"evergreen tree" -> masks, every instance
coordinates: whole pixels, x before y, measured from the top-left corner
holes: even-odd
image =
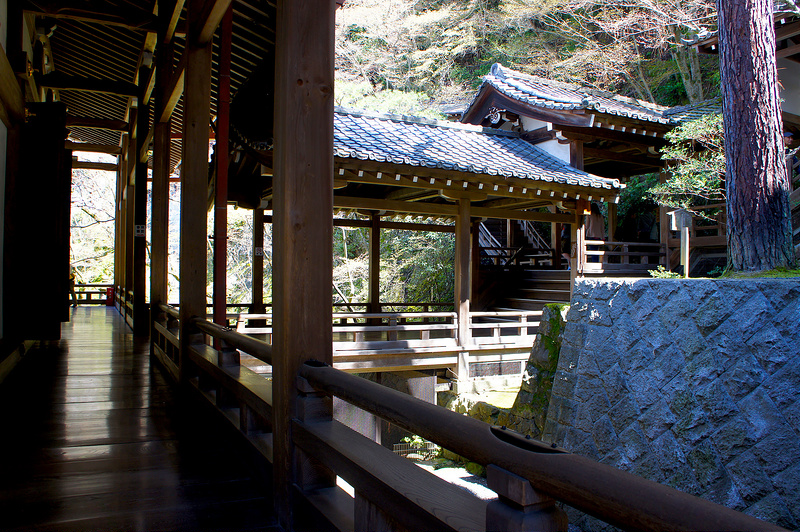
[[[726,144],[726,193],[728,204],[728,244],[730,265],[734,270],[755,271],[788,266],[793,262],[789,198],[789,183],[785,165],[778,78],[775,60],[775,38],[772,0],[743,0],[739,1],[717,0],[719,19],[720,65],[722,82],[724,129]]]

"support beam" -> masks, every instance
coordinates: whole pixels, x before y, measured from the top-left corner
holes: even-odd
[[[157,108],[158,122],[164,122],[169,120],[180,98],[183,93],[185,81],[186,56],[185,51],[177,66],[171,75],[170,80],[167,86],[166,96],[160,109]]]
[[[184,0],[176,0],[173,4],[168,12],[160,12],[159,17],[164,17],[166,24],[162,36],[160,37],[163,44],[169,44],[171,42],[176,30],[184,4]],[[159,2],[159,6],[161,9],[161,2]]]
[[[192,89],[185,93],[184,106],[181,183],[180,294],[180,350],[181,354],[180,375],[182,381],[187,377],[186,355],[198,332],[191,322],[191,317],[206,316],[206,272],[208,161],[208,126],[210,113],[212,44],[196,45],[196,36],[197,20],[203,5],[202,0],[189,0],[187,11],[189,22],[189,33],[184,54],[186,65],[185,71],[187,86]]]
[[[195,42],[199,45],[210,42],[217,28],[230,5],[232,0],[207,0],[204,5],[200,18],[196,23],[198,26],[198,30]]]
[[[215,149],[216,165],[214,230],[213,314],[214,322],[220,325],[226,325],[227,281],[227,229],[228,221],[227,212],[229,155],[230,151],[228,141],[229,127],[232,20],[232,10],[229,6],[223,19],[219,44],[220,48],[218,63],[218,97],[216,131],[217,136]],[[260,229],[263,235],[263,222]]]
[[[135,227],[133,256],[134,264],[133,289],[134,321],[134,335],[139,336],[147,336],[149,332],[149,314],[146,304],[146,280],[147,246],[145,229],[147,224],[147,177],[148,172],[147,161],[142,162],[138,155],[141,151],[146,141],[145,137],[149,126],[150,106],[141,104],[141,94],[145,91],[151,68],[141,67],[138,76],[140,87],[140,103],[136,115],[136,126],[135,130],[133,152],[137,157],[129,162],[133,165],[134,175],[134,189],[135,193],[134,220]]]
[[[121,132],[127,131],[129,126],[128,123],[123,120],[116,120],[91,117],[68,116],[66,122],[67,127],[80,127],[105,130]]]
[[[105,163],[97,162],[81,161],[77,161],[73,160],[72,167],[73,170],[78,169],[100,170],[105,171],[117,171],[119,167],[116,163]]]
[[[275,114],[273,261],[274,303],[273,308],[273,380],[274,452],[273,467],[276,513],[280,526],[285,530],[295,530],[293,511],[293,485],[302,485],[297,467],[301,461],[292,441],[292,419],[298,416],[298,370],[301,364],[312,358],[332,365],[332,328],[321,325],[331,323],[333,171],[333,127],[334,3],[330,1],[278,0],[277,11]],[[335,485],[335,479],[320,471],[321,484]],[[317,411],[322,417],[331,418],[330,403]]]
[[[665,163],[658,157],[653,157],[644,155],[626,154],[619,153],[608,150],[589,148],[583,148],[583,155],[586,157],[615,161],[652,167],[661,168]]]
[[[252,305],[251,312],[256,313],[263,313],[266,309],[264,302],[264,253],[265,217],[263,209],[259,208],[253,210],[253,243],[252,284]]]
[[[381,216],[377,213],[370,215],[369,246],[369,271],[368,276],[369,280],[368,295],[368,312],[376,313],[380,311],[380,249],[381,227]]]
[[[168,266],[169,248],[169,183],[170,179],[171,119],[164,122],[155,121],[154,128],[151,216],[151,277],[150,281],[151,327],[161,313],[156,304],[169,302]],[[154,107],[157,111],[161,107],[166,96],[167,84],[169,80],[174,56],[174,44],[168,43],[161,46],[157,55],[155,68],[156,80]],[[161,28],[159,36],[163,36],[165,29]],[[151,341],[151,355],[153,350]]]
[[[471,223],[470,199],[460,199],[458,203],[458,215],[456,219],[455,248],[455,307],[458,317],[458,346],[468,346],[472,343],[469,322],[471,277],[470,273],[471,259],[471,239],[470,235]],[[459,354],[458,371],[458,378],[460,382],[469,379],[468,362],[468,353],[463,352]]]
[[[135,98],[140,94],[137,85],[127,82],[112,80],[101,79],[72,76],[58,72],[52,72],[44,75],[35,74],[36,81],[40,88],[45,88],[65,90],[74,90],[112,94],[131,98]]]
[[[352,209],[379,210],[425,215],[455,217],[459,213],[456,205],[395,201],[367,198],[334,196],[334,204],[335,208]],[[477,207],[472,207],[472,216],[487,218],[572,223],[573,217],[567,214],[560,214]]]
[[[119,155],[121,153],[121,149],[118,145],[113,145],[89,143],[85,143],[75,142],[67,140],[65,143],[65,148],[73,151],[82,152],[103,153],[115,155]]]
[[[145,10],[126,8],[125,4],[114,6],[113,10],[103,10],[99,7],[90,7],[86,1],[64,0],[55,0],[48,2],[39,0],[35,2],[28,1],[24,2],[24,11],[50,18],[71,20],[120,27],[132,30],[152,32],[156,31],[156,18]]]

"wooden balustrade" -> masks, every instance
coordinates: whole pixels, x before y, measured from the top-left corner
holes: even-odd
[[[103,305],[107,304],[107,288],[113,288],[114,285],[109,283],[76,283],[74,286],[77,304],[84,305],[93,305],[91,304]]]
[[[775,531],[784,529],[727,508],[598,463],[588,459],[413,398],[408,395],[312,361],[301,366],[297,382],[300,406],[297,418],[293,420],[291,437],[298,452],[295,484],[301,496],[339,530],[527,530],[534,525],[540,529],[566,531],[567,521],[555,501],[563,502],[625,530],[658,531],[689,530],[728,530]],[[207,337],[207,342],[191,343],[184,366],[188,383],[270,462],[273,455],[272,382],[240,365],[236,349],[272,364],[271,346],[196,317],[192,321]],[[430,473],[332,419],[324,407],[332,395],[486,467],[488,487],[498,493],[498,499],[488,503]],[[160,304],[158,336],[177,347],[177,309]],[[318,483],[320,470],[341,477],[354,488],[354,497],[329,481]],[[160,360],[165,354],[157,345]],[[210,347],[216,341],[221,349]]]
[[[585,248],[583,253],[587,260],[582,266],[585,273],[593,273],[639,271],[643,272],[657,267],[666,263],[666,248],[662,243],[640,242],[617,242],[598,240],[584,240]]]
[[[414,348],[456,346],[457,312],[390,312],[372,313],[332,313],[335,351],[392,349],[397,347]],[[538,327],[540,311],[470,312],[470,326],[472,341],[477,345],[502,344],[516,344],[527,346],[532,342],[533,328]],[[270,343],[272,332],[272,314],[239,314],[235,331],[242,334],[252,335]]]
[[[540,529],[566,530],[565,517],[552,505],[555,499],[626,530],[655,531],[696,530],[782,530],[781,528],[703,499],[673,489],[508,431],[450,411],[330,367],[308,362],[299,371],[311,390],[320,390],[333,395],[475,462],[489,467],[488,486],[502,496],[486,510],[485,527],[491,530],[520,530],[515,527],[534,513]],[[358,455],[341,458],[346,430],[335,421],[309,424],[299,420],[295,422],[294,440],[299,447],[307,450],[353,485],[357,493],[376,488],[376,484],[390,483],[396,473],[386,456],[386,462],[360,461]],[[392,495],[402,496],[402,511],[391,510],[386,512],[408,529],[417,529],[421,524],[403,521],[412,508],[438,520],[439,526],[422,526],[427,529],[457,528],[456,519],[465,515],[475,526],[475,507],[452,511],[436,497],[435,487],[426,482],[426,494],[421,497],[411,485]],[[368,468],[371,478],[366,486],[362,486],[361,468]],[[523,490],[530,492],[530,498],[518,497]],[[429,501],[432,511],[424,506]]]

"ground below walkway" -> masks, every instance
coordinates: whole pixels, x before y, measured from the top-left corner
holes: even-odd
[[[62,341],[38,344],[0,387],[0,528],[6,531],[38,531],[273,530],[272,496],[253,469],[235,440],[224,439],[225,431],[190,412],[157,368],[151,368],[146,341],[135,339],[114,308],[80,307],[72,310],[72,321],[63,325]]]

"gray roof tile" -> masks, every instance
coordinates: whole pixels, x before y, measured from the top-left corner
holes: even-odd
[[[511,98],[535,107],[563,110],[589,109],[612,115],[665,124],[671,123],[670,119],[664,116],[664,111],[669,108],[658,105],[597,90],[529,75],[504,67],[496,62],[483,79],[482,89],[486,85]]]
[[[521,139],[518,133],[398,115],[383,115],[337,108],[334,114],[334,153],[337,157],[461,171],[467,173],[495,175],[618,191],[621,187],[619,180],[605,178],[583,172],[552,156],[536,146]]]
[[[710,99],[694,104],[674,107],[666,111],[665,115],[677,122],[681,123],[697,119],[703,116],[718,114],[722,114],[722,103],[721,96],[717,98]]]

